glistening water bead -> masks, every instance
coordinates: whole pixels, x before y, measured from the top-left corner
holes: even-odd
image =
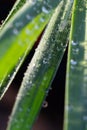
[[[85,115],[84,117],[83,115],[83,120],[87,122],[87,115]]]
[[[49,11],[44,5],[42,8],[42,12],[48,14],[49,12]]]
[[[13,30],[13,34],[17,35],[19,32],[15,27]]]
[[[27,20],[31,20],[33,18],[28,14],[26,14],[26,16]]]
[[[78,62],[73,59],[72,58],[70,62],[72,66],[73,65],[76,65],[77,63]]]
[[[78,43],[72,40],[71,42],[73,46],[79,45],[78,44]]]
[[[44,108],[48,107],[48,102],[46,101],[44,101],[42,105],[43,109]]]

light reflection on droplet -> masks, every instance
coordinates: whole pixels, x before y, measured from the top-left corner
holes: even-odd
[[[15,25],[17,27],[22,27],[23,25],[23,23],[21,22],[16,22]]]
[[[39,27],[38,25],[37,25],[35,25],[35,29],[37,29],[38,31]]]
[[[83,120],[87,122],[87,115],[85,115],[84,117],[83,115]]]
[[[19,32],[15,27],[13,30],[13,34],[17,35]]]
[[[44,23],[45,19],[41,17],[40,20],[42,23],[43,21]]]
[[[29,21],[30,20],[33,18],[28,14],[27,13],[26,17]]]
[[[30,30],[28,29],[26,29],[25,32],[28,36],[30,34]]]
[[[77,63],[77,61],[76,61],[72,59],[71,59],[70,63],[72,64],[70,65],[76,65]]]
[[[42,12],[46,13],[47,15],[49,13],[48,8],[47,10],[45,6],[42,7]]]
[[[46,58],[43,59],[43,64],[47,64],[48,62]]]
[[[73,46],[79,45],[78,44],[78,43],[72,40],[72,42],[71,42]]]
[[[43,109],[44,108],[48,107],[48,102],[46,101],[44,101],[42,105]]]
[[[76,49],[73,48],[72,50],[73,54],[79,54],[79,48],[74,48]]]

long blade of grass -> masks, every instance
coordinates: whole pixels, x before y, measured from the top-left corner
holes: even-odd
[[[47,0],[41,1],[38,0],[34,3],[28,4],[26,3],[23,7],[6,25],[3,29],[0,35],[0,96],[2,96],[5,92],[7,89],[9,85],[12,81],[19,68],[23,61],[25,57],[29,52],[33,46],[35,41],[37,40],[37,38],[40,34],[48,22],[52,14],[54,9],[57,5],[58,4],[58,0],[56,0],[53,2],[49,1],[51,0]],[[7,87],[6,85],[7,83]]]
[[[17,98],[10,120],[7,130],[17,130],[22,129],[31,130],[33,124],[41,107],[43,101],[48,93],[49,87],[51,84],[56,72],[57,68],[58,68],[64,53],[66,46],[67,38],[69,31],[69,18],[71,10],[72,4],[71,2],[67,0],[68,1],[61,1],[53,16],[40,43],[30,64],[26,72],[20,89]]]
[[[72,16],[72,22],[70,38],[69,51],[68,55],[67,68],[66,86],[66,93],[65,110],[64,126],[64,130],[87,130],[87,0],[74,0],[74,6]]]

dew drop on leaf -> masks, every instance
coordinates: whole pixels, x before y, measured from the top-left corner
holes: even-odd
[[[43,108],[47,108],[48,106],[48,102],[46,101],[44,101],[42,105]]]
[[[49,12],[48,8],[47,10],[45,6],[42,7],[42,12],[48,14]]]
[[[39,26],[37,25],[35,25],[35,29],[38,30],[39,28]]]
[[[85,116],[87,115],[83,116],[83,120],[87,122],[87,116]]]
[[[1,20],[1,24],[3,24],[4,20]]]
[[[28,13],[26,16],[27,20],[31,20],[32,18]]]
[[[72,64],[70,65],[76,65],[77,63],[77,61],[76,61],[72,59],[71,59],[70,63]]]
[[[44,65],[45,63],[46,65],[47,61],[44,57],[43,62]]]
[[[25,30],[27,35],[31,34],[30,33],[30,30],[28,29]]]
[[[15,25],[17,27],[22,27],[23,25],[23,23],[21,22],[16,22]]]
[[[32,3],[33,4],[35,4],[37,0],[26,0]]]
[[[74,0],[70,0],[70,1],[72,4]]]
[[[13,30],[13,34],[17,35],[19,32],[15,27]]]
[[[40,20],[42,23],[43,21],[44,23],[45,19],[41,17]]]
[[[10,78],[10,75],[8,75],[8,78]]]
[[[73,46],[79,45],[78,44],[78,43],[73,41],[71,42]]]
[[[76,54],[74,55],[79,54],[79,48],[73,48],[72,50],[73,54]]]

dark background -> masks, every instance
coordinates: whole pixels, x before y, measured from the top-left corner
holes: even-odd
[[[62,130],[63,124],[64,102],[65,80],[66,63],[67,51],[64,56],[58,71],[52,84],[51,88],[52,88],[49,93],[46,99],[46,103],[44,107],[42,105],[42,108],[40,112],[39,116],[33,128],[33,130]],[[34,47],[33,49],[29,55],[26,59],[15,78],[10,87],[3,98],[0,102],[0,130],[6,130],[7,123],[9,119],[10,114],[12,110],[13,105],[15,101],[16,96],[21,83],[23,77],[23,73],[24,73],[29,62],[34,52]],[[0,0],[0,24],[6,18],[13,5],[15,1],[16,0]],[[48,103],[48,105],[45,109],[45,107]]]

